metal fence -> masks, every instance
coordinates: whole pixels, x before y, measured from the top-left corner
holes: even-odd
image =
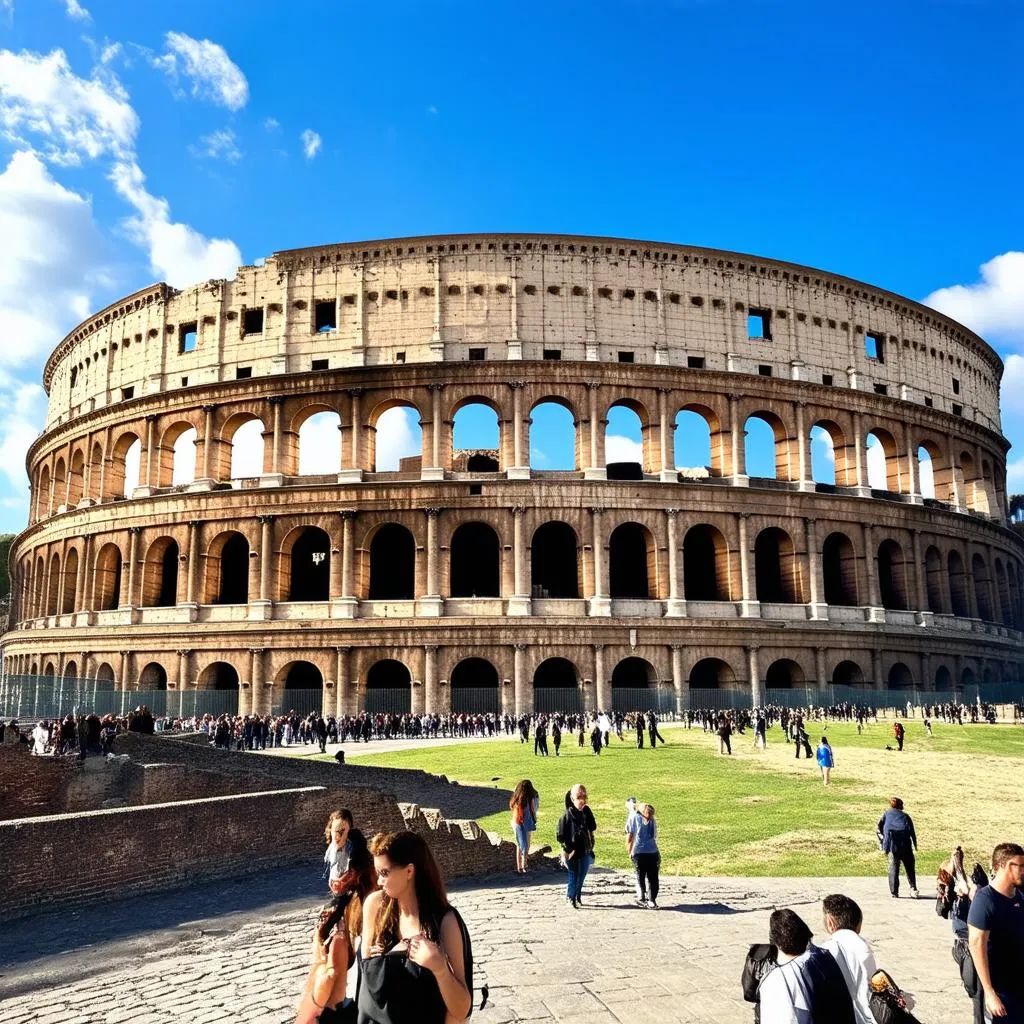
[[[408,685],[403,687],[374,687],[366,689],[363,705],[363,710],[372,713],[384,713],[403,714],[411,712],[411,689]]]
[[[535,687],[534,692],[534,705],[536,711],[546,713],[563,712],[568,713],[579,712],[583,711],[581,693],[578,687]]]
[[[497,686],[487,687],[475,687],[453,686],[451,690],[451,710],[455,713],[483,714],[500,712],[500,694]]]
[[[322,688],[310,689],[287,689],[275,688],[272,714],[276,716],[294,711],[298,715],[303,717],[314,711],[322,712],[324,700]]]
[[[677,710],[675,693],[671,686],[650,686],[646,687],[612,687],[612,710],[620,712],[647,711],[652,710],[659,712],[669,713]]]
[[[770,688],[765,690],[765,703],[794,708],[813,706],[818,707],[846,703],[875,708],[905,708],[908,701],[912,706],[933,705],[956,701],[968,704],[976,703],[1009,704],[1024,702],[1024,685],[1017,683],[995,683],[968,685],[957,691],[939,691],[914,688],[900,689],[883,689],[835,684],[788,688]],[[731,688],[691,689],[683,697],[684,708],[748,709],[752,707],[752,694],[746,687]]]

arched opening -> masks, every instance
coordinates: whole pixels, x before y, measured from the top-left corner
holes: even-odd
[[[60,612],[59,599],[61,576],[61,560],[59,555],[55,553],[50,557],[47,585],[47,598],[45,615],[50,616],[56,615]]]
[[[46,602],[46,564],[44,559],[41,554],[36,561],[36,567],[34,581],[34,590],[33,611],[36,616],[41,616],[45,615]]]
[[[1018,581],[1018,574],[1015,567],[1015,563],[1012,559],[1007,561],[1007,571],[1010,602],[1010,625],[1015,629],[1021,629],[1021,599]]]
[[[244,604],[248,602],[249,579],[249,542],[242,534],[231,531],[218,535],[211,544],[206,557],[206,577],[205,602],[211,604]]]
[[[111,610],[119,607],[120,599],[122,568],[122,559],[120,549],[111,542],[101,548],[97,555],[95,565],[94,600],[96,611]]]
[[[385,712],[403,714],[411,712],[411,675],[405,665],[398,661],[389,659],[376,662],[367,673],[365,692],[365,710],[370,713]]]
[[[841,606],[855,606],[859,604],[857,583],[856,556],[853,544],[847,536],[840,532],[834,532],[826,538],[822,551],[822,565],[825,602],[830,605]]]
[[[51,498],[51,474],[48,466],[44,466],[39,477],[39,483],[36,498],[36,518],[41,519],[47,516],[49,511],[49,505]]]
[[[634,711],[644,711],[658,708],[658,675],[653,666],[644,659],[637,657],[628,657],[618,662],[613,671],[611,682],[613,710],[625,712]]]
[[[946,693],[952,692],[954,688],[952,676],[949,670],[945,665],[941,665],[936,670],[934,680],[935,690]]]
[[[925,572],[928,609],[931,613],[940,614],[946,612],[943,583],[945,572],[940,552],[936,546],[932,545],[927,548],[925,555]]]
[[[336,411],[326,410],[313,413],[304,419],[298,429],[298,475],[329,475],[338,473],[341,463],[341,447],[340,416]]]
[[[73,660],[69,660],[66,664],[63,671],[62,676],[65,680],[77,680],[78,676],[78,669],[77,662]]]
[[[891,610],[905,610],[909,607],[908,600],[907,573],[905,556],[901,547],[896,541],[889,539],[882,542],[878,549],[878,574],[879,590],[883,608]]]
[[[200,674],[198,681],[198,687],[202,690],[229,691],[237,691],[239,687],[239,676],[237,671],[230,663],[219,661],[210,664]]]
[[[744,426],[745,442],[744,449],[746,475],[758,478],[787,480],[792,478],[786,429],[780,418],[771,413],[759,411],[746,419]]]
[[[989,503],[982,476],[973,457],[967,452],[962,452],[959,459],[959,464],[955,474],[959,485],[963,503],[970,510],[984,514],[989,514]]]
[[[709,524],[699,524],[690,528],[685,535],[683,551],[684,573],[684,597],[690,601],[726,601],[731,599],[728,547],[724,537],[719,530]]]
[[[994,621],[993,611],[989,587],[990,579],[987,564],[980,554],[975,553],[972,558],[972,573],[979,618],[985,621]]]
[[[873,490],[895,492],[901,491],[898,448],[893,437],[888,431],[877,428],[868,433],[866,439],[866,456],[868,480],[869,487]]]
[[[996,619],[1005,625],[1012,626],[1014,621],[1012,612],[1007,575],[1002,560],[996,557],[995,562],[995,579],[998,608],[994,610]]]
[[[802,599],[798,566],[793,542],[788,533],[778,527],[769,527],[758,534],[755,543],[755,569],[757,600],[770,603],[799,603]]]
[[[546,712],[578,712],[582,706],[579,689],[579,682],[576,668],[571,661],[560,657],[545,659],[537,668],[533,678],[535,710]]]
[[[531,591],[534,598],[579,598],[579,591],[577,538],[572,528],[564,522],[552,521],[542,525],[534,532],[531,543]]]
[[[977,678],[976,674],[972,668],[968,666],[963,668],[961,675],[961,689],[969,687],[975,687],[977,684]]]
[[[534,406],[530,411],[529,440],[530,467],[537,470],[574,470],[578,468],[578,444],[575,415],[567,404],[558,399],[545,399]]]
[[[141,671],[138,681],[138,689],[142,691],[162,691],[167,689],[167,672],[159,662],[149,662]]]
[[[397,404],[386,408],[371,425],[369,441],[371,452],[371,464],[376,472],[389,472],[400,471],[418,472],[422,467],[422,430],[419,410],[409,404]]]
[[[790,659],[778,659],[770,665],[765,676],[765,685],[767,689],[788,689],[803,686],[805,679],[804,673],[799,664]]]
[[[650,531],[640,524],[630,522],[621,524],[614,529],[609,539],[609,578],[610,596],[614,599],[653,599],[657,596],[655,590],[656,568],[656,550]]]
[[[837,664],[832,673],[832,681],[833,685],[850,686],[862,686],[864,682],[864,673],[858,664],[851,660],[843,660]]]
[[[463,597],[500,597],[500,542],[494,529],[483,522],[468,522],[459,526],[452,536],[450,554],[450,596],[454,598]]]
[[[912,672],[907,665],[901,662],[897,662],[890,668],[887,679],[887,686],[889,689],[902,690],[909,690],[914,688],[914,680]]]
[[[88,497],[96,501],[102,501],[104,497],[100,489],[101,478],[104,461],[104,450],[102,445],[98,442],[93,445],[89,464]]]
[[[73,548],[68,551],[64,565],[63,594],[60,610],[62,614],[69,614],[75,612],[77,605],[77,578],[79,566],[79,558],[78,551]]]
[[[259,477],[264,473],[265,460],[264,439],[265,425],[261,419],[253,418],[242,421],[229,435],[225,430],[227,442],[230,446],[229,471],[230,478],[235,480]]]
[[[453,670],[449,682],[451,693],[451,710],[456,713],[497,713],[500,709],[500,686],[497,670],[488,660],[474,657],[462,660]]]
[[[83,497],[85,457],[81,450],[75,450],[71,460],[71,466],[68,484],[68,493],[67,504],[69,508],[73,508],[79,504]]]
[[[279,675],[278,682],[284,690],[300,691],[321,690],[323,682],[322,674],[317,666],[307,661],[293,661],[286,666]]]
[[[193,427],[189,427],[176,438],[173,445],[172,466],[170,485],[175,486],[187,485],[195,480],[197,430]]]
[[[164,537],[156,540],[150,545],[143,563],[142,596],[141,605],[145,607],[169,607],[177,604],[177,594],[179,559],[179,548],[177,542],[171,538]]]
[[[702,406],[688,406],[678,412],[675,418],[674,465],[677,469],[695,471],[698,475],[704,470],[711,476],[722,476],[720,421],[712,409]]]
[[[67,478],[66,464],[63,458],[59,457],[56,462],[53,476],[52,487],[51,507],[55,510],[65,505],[65,501]]]
[[[689,685],[691,689],[712,689],[735,688],[737,684],[736,676],[730,665],[721,659],[713,658],[706,658],[697,662],[691,670],[689,677]]]
[[[274,688],[273,713],[278,714],[293,711],[302,715],[322,710],[323,700],[323,677],[316,665],[304,660],[298,660],[285,665],[277,675]]]
[[[812,480],[816,483],[835,486],[838,476],[836,463],[837,453],[844,451],[840,433],[838,445],[834,439],[832,431],[823,424],[814,424],[809,431]]]
[[[111,665],[104,662],[99,665],[96,672],[96,679],[98,683],[102,683],[106,686],[112,687],[115,681],[115,674]]]
[[[923,499],[936,499],[935,465],[931,452],[924,445],[920,445],[916,450],[919,491]]]
[[[287,538],[281,552],[281,581],[287,581],[288,590],[283,599],[289,601],[320,602],[329,600],[329,590],[331,552],[330,539],[325,531],[317,527],[308,526],[295,531]]]
[[[385,524],[374,533],[370,546],[369,587],[368,594],[369,600],[412,600],[415,595],[415,541],[409,530],[399,524]]]
[[[644,473],[644,443],[645,424],[640,412],[646,416],[646,411],[635,402],[621,401],[614,404],[608,409],[605,436],[605,462],[608,480],[642,480]]]
[[[947,562],[952,614],[958,617],[971,617],[971,610],[968,595],[966,570],[962,559],[958,551],[952,549],[948,555]]]
[[[140,485],[141,476],[142,440],[132,435],[127,435],[131,439],[122,454],[120,466],[120,488],[114,492],[114,496],[131,497],[135,489]],[[115,461],[112,469],[118,468],[118,458],[117,453],[115,449]]]
[[[452,466],[453,470],[475,473],[498,472],[500,468],[501,444],[499,416],[492,406],[479,399],[468,399],[456,408],[452,423]]]

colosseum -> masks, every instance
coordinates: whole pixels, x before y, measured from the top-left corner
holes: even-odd
[[[773,690],[839,687],[950,692],[972,684],[1020,681],[1024,545],[1006,526],[1005,452],[999,417],[1000,358],[984,340],[930,308],[873,286],[795,264],[703,248],[595,237],[514,234],[422,237],[288,250],[182,292],[156,283],[89,317],[61,342],[45,364],[48,422],[27,456],[32,512],[10,555],[16,596],[2,650],[7,672],[165,695],[167,710],[219,705],[257,714],[303,704],[339,714],[368,709],[427,711],[682,707],[697,700],[763,701]],[[566,468],[542,468],[531,429],[542,406],[563,417],[575,455]],[[378,464],[381,418],[404,407],[422,443],[396,466]],[[635,462],[605,459],[609,418],[636,423]],[[454,443],[467,410],[493,430],[482,443]],[[753,466],[749,446],[763,432],[775,457]],[[814,471],[813,443],[827,449],[828,474]],[[239,439],[258,447],[245,466]]]

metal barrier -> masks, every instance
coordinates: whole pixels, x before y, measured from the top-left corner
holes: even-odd
[[[368,687],[365,692],[364,704],[363,709],[369,713],[381,713],[404,714],[411,712],[411,686],[402,687]]]
[[[271,713],[275,716],[289,713],[293,711],[302,718],[314,711],[323,712],[324,697],[322,688],[312,689],[291,689],[274,687],[274,699]]]
[[[534,704],[536,712],[551,713],[559,712],[570,713],[577,713],[583,711],[581,693],[578,687],[534,687]]]
[[[660,713],[670,713],[676,711],[676,699],[674,691],[671,686],[621,687],[612,686],[612,710],[624,713],[653,710]]]
[[[490,713],[495,714],[500,713],[500,695],[498,686],[486,687],[475,687],[451,686],[451,709],[453,713],[484,714]]]

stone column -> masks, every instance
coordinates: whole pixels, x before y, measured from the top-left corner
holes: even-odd
[[[756,588],[752,586],[747,522],[749,518],[749,513],[738,513],[739,559],[741,590],[741,603],[740,612],[742,617],[760,617],[760,606],[756,596]]]
[[[812,620],[827,620],[828,616],[827,606],[824,602],[822,596],[822,571],[820,551],[818,544],[815,518],[804,518],[809,590],[808,618]]]
[[[758,657],[758,646],[750,645],[746,649],[748,664],[749,683],[751,690],[753,708],[763,706],[765,702],[765,695],[764,686],[760,676]]]
[[[522,391],[525,385],[523,381],[515,380],[507,383],[512,391],[512,460],[513,464],[506,469],[506,479],[530,479],[530,468],[528,455],[524,460],[524,446],[523,429],[524,423],[522,407]]]
[[[987,584],[992,621],[1001,625],[1004,623],[1001,605],[996,588],[996,580],[994,566],[993,548],[991,544],[985,543],[988,579]]]
[[[809,452],[808,437],[805,420],[805,411],[807,403],[802,401],[796,401],[794,405],[797,434],[797,455],[798,467],[797,472],[798,490],[811,492],[815,490],[815,485],[813,477],[813,468],[810,461]]]
[[[828,682],[826,666],[826,654],[827,648],[824,646],[816,646],[815,651],[815,665],[817,681],[817,687],[819,691],[823,691],[826,687]]]
[[[524,505],[515,505],[510,508],[513,518],[513,558],[514,592],[507,602],[507,615],[525,616],[531,614],[531,602],[529,582],[529,574],[526,564],[526,554],[523,521],[526,509]]]
[[[958,459],[956,453],[956,443],[952,434],[947,434],[947,448],[949,464],[950,494],[952,505],[958,510],[963,511],[966,505],[966,497],[964,491],[967,484],[966,480],[962,486],[957,477]],[[933,473],[935,472],[933,463]]]
[[[612,708],[612,700],[611,681],[606,672],[604,655],[605,645],[601,644],[594,644],[594,684],[596,699],[596,710],[610,712]]]
[[[424,712],[431,713],[440,712],[440,697],[438,684],[437,659],[438,645],[424,645],[425,658],[424,681]]]
[[[134,608],[136,601],[136,582],[138,551],[138,541],[141,527],[131,527],[129,531],[130,539],[127,572],[122,574],[122,591],[120,603],[120,607]]]
[[[336,655],[336,686],[334,715],[339,718],[345,715],[354,715],[358,712],[351,692],[351,684],[349,674],[349,654],[350,648],[345,646],[339,646],[335,647]]]
[[[670,442],[674,437],[675,423],[669,420],[668,403],[668,397],[672,388],[658,388],[659,398],[659,459],[660,479],[664,482],[676,482],[678,478],[678,472],[675,468],[674,447]]]
[[[430,457],[431,461],[429,466],[423,465],[425,458],[421,458],[421,480],[444,480],[444,467],[442,466],[441,447],[442,430],[441,395],[445,385],[440,383],[427,384],[431,397],[431,442]]]
[[[679,548],[677,526],[679,510],[674,508],[665,509],[666,525],[668,586],[669,593],[665,611],[666,616],[684,616],[686,612],[685,600],[681,596],[683,592],[681,588],[679,579],[681,562],[679,558]]]
[[[416,600],[416,615],[435,617],[443,614],[443,601],[439,593],[439,558],[438,521],[442,508],[425,508],[426,522],[426,593]]]
[[[215,483],[212,474],[213,420],[217,406],[210,404],[201,406],[204,416],[203,447],[200,478],[193,483],[210,487]]]
[[[601,431],[603,427],[603,420],[599,413],[598,398],[598,390],[601,385],[597,382],[590,381],[585,384],[587,390],[589,427],[586,439],[588,443],[582,448],[590,465],[584,466],[584,478],[590,480],[607,480],[607,469],[600,455],[603,448],[601,441]]]
[[[877,647],[872,650],[872,666],[873,686],[876,691],[884,687],[884,683],[881,660],[881,652]]]
[[[177,650],[178,658],[177,689],[178,703],[178,714],[184,716],[187,712],[190,702],[186,702],[186,695],[189,691],[190,676],[190,649]]]
[[[272,597],[274,555],[273,551],[274,537],[274,516],[262,515],[257,517],[260,524],[259,576],[259,600],[249,602],[249,619],[265,620],[272,617],[273,595]]]
[[[271,396],[268,400],[271,407],[271,417],[272,423],[270,435],[270,473],[264,471],[260,477],[260,487],[281,486],[284,480],[281,455],[282,439],[282,405],[284,400],[282,396]],[[266,434],[263,435],[266,443]]]
[[[71,610],[76,613],[87,610],[90,606],[87,600],[85,591],[87,575],[87,566],[91,556],[92,536],[88,535],[83,538],[81,550],[76,573],[75,600],[75,607]]]
[[[350,398],[350,423],[348,427],[348,444],[346,453],[343,429],[342,468],[338,471],[338,483],[362,481],[362,451],[360,399],[363,392],[363,388],[351,388],[345,390]],[[348,465],[345,461],[347,453]]]
[[[356,509],[343,509],[339,512],[342,523],[342,538],[340,564],[340,595],[333,604],[332,615],[344,618],[355,618],[358,608],[358,599],[355,594],[354,579],[354,564],[355,560],[354,541],[354,523],[357,513]]]
[[[871,488],[867,473],[865,445],[865,438],[863,433],[862,418],[860,412],[855,412],[853,416],[854,446],[855,492],[858,496],[870,497]]]
[[[199,537],[201,522],[192,520],[188,524],[188,554],[186,570],[186,583],[184,599],[184,604],[193,609],[198,608],[198,574],[200,557],[199,548]],[[190,621],[195,621],[193,616]]]
[[[533,695],[531,682],[526,678],[525,655],[527,644],[518,643],[514,645],[514,674],[513,681],[515,697],[515,713],[517,717],[526,714],[532,713],[533,707]]]
[[[670,644],[673,684],[677,714],[681,713],[687,709],[689,701],[689,680],[685,676],[683,669],[683,654],[684,646],[680,644]]]
[[[594,593],[588,598],[588,616],[611,616],[611,602],[608,596],[605,582],[603,541],[600,518],[604,511],[603,507],[595,506],[590,508],[592,531],[593,579]]]
[[[745,433],[742,426],[739,422],[739,401],[742,396],[738,394],[728,394],[729,405],[730,445],[732,468],[731,482],[733,486],[749,486],[749,481],[745,464]]]
[[[140,476],[139,485],[135,489],[130,497],[143,497],[152,494],[158,485],[155,479],[157,461],[156,456],[155,422],[158,417],[154,414],[150,414],[145,417],[146,425],[145,458],[144,465],[140,465]],[[144,469],[144,479],[140,477]]]
[[[916,600],[916,613],[915,617],[918,624],[929,626],[933,624],[934,618],[933,614],[929,609],[927,596],[925,567],[922,560],[921,549],[920,532],[916,529],[910,529],[911,540],[912,570],[913,589]]]
[[[930,655],[927,651],[920,654],[921,685],[921,689],[934,691],[935,687],[935,680],[931,673],[930,660]]]
[[[862,525],[864,553],[864,562],[868,597],[867,622],[885,622],[885,612],[881,602],[878,574],[877,553],[874,546],[872,526],[868,522]]]
[[[249,650],[251,655],[251,668],[250,672],[251,684],[251,694],[249,700],[249,705],[253,714],[262,715],[268,714],[271,710],[264,678],[264,649],[254,648]]]
[[[909,500],[914,504],[923,504],[923,498],[920,492],[919,469],[916,458],[916,447],[911,439],[913,435],[910,426],[904,423],[903,435],[907,449],[906,453],[908,472],[907,476]]]

